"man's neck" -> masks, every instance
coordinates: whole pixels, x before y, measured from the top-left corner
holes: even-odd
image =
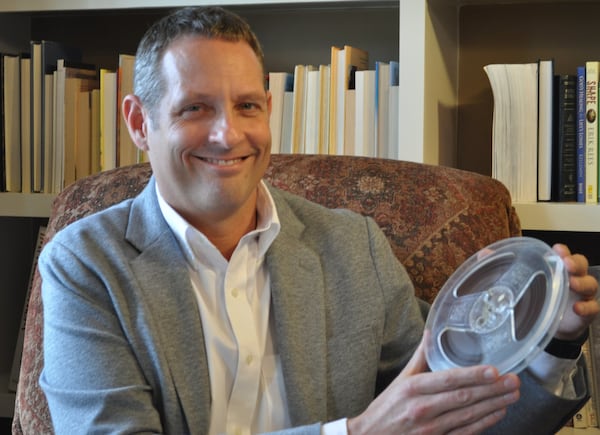
[[[247,214],[241,219],[234,217],[219,221],[215,224],[208,227],[202,227],[194,226],[200,231],[210,240],[221,253],[225,259],[229,260],[236,248],[239,242],[244,235],[256,229],[257,223],[256,207],[253,213]]]

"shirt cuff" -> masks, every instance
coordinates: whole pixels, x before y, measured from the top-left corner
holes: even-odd
[[[323,425],[321,431],[321,435],[347,435],[347,418],[340,419],[330,422]]]
[[[532,376],[547,390],[557,396],[567,399],[575,399],[576,395],[573,382],[573,378],[577,371],[577,365],[578,359],[573,359],[559,358],[546,352],[541,352],[530,364],[527,369]]]

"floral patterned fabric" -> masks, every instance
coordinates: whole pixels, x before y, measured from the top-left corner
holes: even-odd
[[[503,185],[488,177],[451,168],[400,161],[360,157],[309,155],[274,155],[265,179],[275,186],[300,195],[331,208],[347,208],[374,218],[386,234],[396,255],[406,268],[414,284],[417,296],[431,302],[445,281],[459,265],[478,250],[497,240],[521,234],[520,223],[511,203],[510,195]],[[59,230],[71,222],[140,193],[152,172],[148,164],[139,164],[94,175],[67,187],[54,201],[46,237],[47,241]],[[36,271],[28,312],[21,371],[17,393],[12,433],[39,434],[53,433],[45,398],[38,385],[39,374],[43,365],[42,346],[42,311],[40,293],[41,280]]]

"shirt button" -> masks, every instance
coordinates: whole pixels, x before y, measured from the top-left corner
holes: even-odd
[[[239,295],[239,290],[236,288],[234,288],[231,292],[232,296],[235,298],[237,298]]]
[[[251,365],[254,359],[253,355],[248,355],[246,358],[246,363],[249,367]]]

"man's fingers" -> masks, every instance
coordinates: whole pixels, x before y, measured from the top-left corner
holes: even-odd
[[[430,338],[429,331],[425,330],[421,341],[410,360],[402,371],[399,376],[401,378],[409,377],[424,372],[428,369],[425,352],[425,347],[427,342]]]

